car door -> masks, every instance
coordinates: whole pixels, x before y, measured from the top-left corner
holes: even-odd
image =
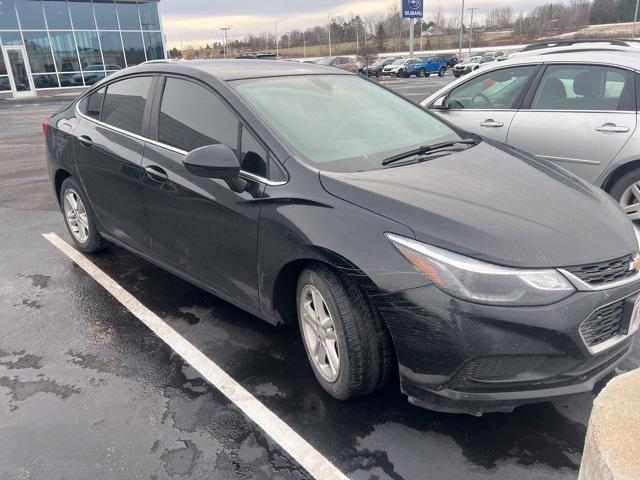
[[[456,125],[468,131],[500,141],[506,141],[508,131],[512,120],[525,94],[535,75],[538,65],[524,65],[492,70],[486,73],[475,76],[455,87],[446,94],[445,108],[433,109],[437,114]]]
[[[174,269],[231,300],[253,307],[259,306],[257,282],[257,242],[260,205],[259,200],[263,194],[267,173],[266,161],[267,153],[249,129],[243,126],[231,108],[210,88],[196,81],[169,76],[160,80],[158,88],[162,90],[154,104],[151,135],[154,141],[146,143],[142,165],[144,169],[143,196],[153,255]],[[245,170],[246,186],[242,191],[234,191],[225,180],[199,177],[188,172],[183,164],[184,155],[197,148],[218,143],[225,144],[238,154]]]
[[[593,183],[627,142],[636,128],[636,107],[634,73],[614,66],[575,64],[553,64],[547,66],[535,92],[528,103],[516,114],[507,138],[507,142],[556,163]]]
[[[142,197],[141,181],[143,176],[142,161],[148,114],[150,110],[150,97],[155,77],[147,75],[130,77],[112,82],[94,92],[79,104],[81,118],[74,132],[74,147],[75,163],[80,179],[95,213],[105,232],[115,239],[135,248],[145,250],[148,246]]]

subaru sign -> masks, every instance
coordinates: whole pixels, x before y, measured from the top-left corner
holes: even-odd
[[[423,0],[402,0],[402,18],[423,18]]]

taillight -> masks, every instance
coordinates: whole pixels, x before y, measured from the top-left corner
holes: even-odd
[[[49,126],[48,121],[49,120],[45,120],[42,124],[42,129],[45,136],[47,135]]]

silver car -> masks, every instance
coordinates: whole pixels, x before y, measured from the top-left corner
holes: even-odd
[[[640,91],[640,49],[638,52],[618,51],[590,51],[521,56],[488,66],[448,85],[423,101],[422,105],[434,111],[437,115],[467,130],[538,155],[574,173],[608,192],[619,201],[632,220],[640,221],[640,133],[637,128],[638,99],[636,93]]]

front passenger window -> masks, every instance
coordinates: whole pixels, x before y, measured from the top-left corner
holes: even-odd
[[[455,110],[466,109],[484,109],[499,110],[516,108],[515,104],[528,83],[530,78],[537,67],[536,65],[525,66],[494,70],[478,76],[455,88],[450,92],[447,98],[448,107]]]
[[[221,143],[227,145],[237,153],[238,145],[239,122],[234,113],[211,91],[195,82],[168,77],[166,81],[161,104],[158,128],[158,140],[162,143],[175,147],[188,152],[204,146]]]

